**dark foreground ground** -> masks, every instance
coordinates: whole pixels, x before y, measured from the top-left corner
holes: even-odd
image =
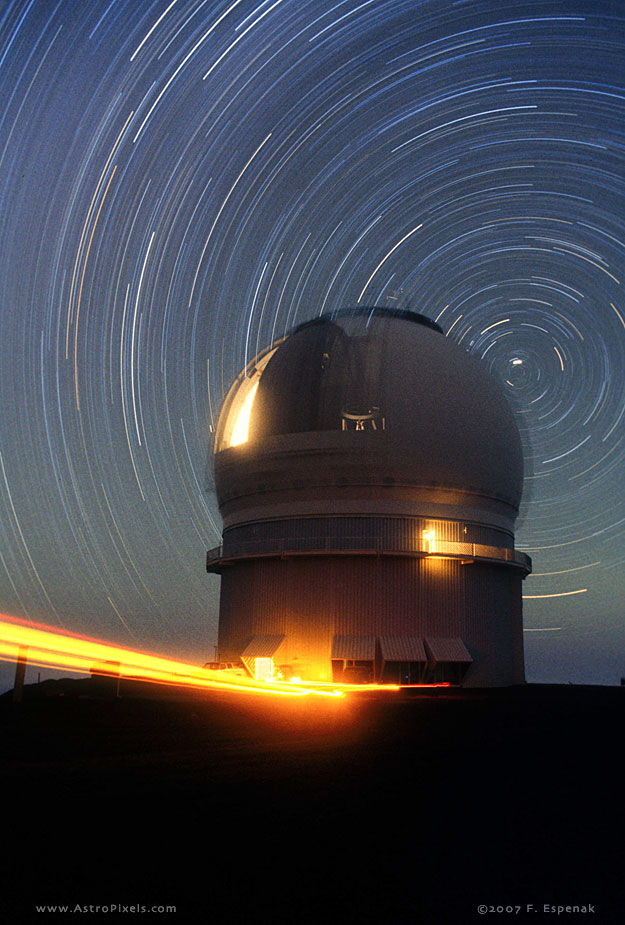
[[[1,922],[190,921],[201,923],[381,923],[387,925],[523,921],[625,923],[623,728],[625,688],[535,687],[379,701],[360,697],[335,703],[287,702],[242,695],[179,694],[158,688],[122,689],[120,700],[97,691],[90,681],[68,681],[27,688],[21,705],[0,697],[3,827]],[[107,906],[107,913],[36,912],[36,905]],[[170,905],[177,912],[137,913],[132,908]],[[557,905],[587,910],[556,912]]]

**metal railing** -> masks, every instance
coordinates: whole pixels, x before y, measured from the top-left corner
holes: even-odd
[[[480,544],[418,539],[408,548],[368,537],[344,537],[263,539],[241,542],[234,542],[211,549],[207,554],[207,569],[221,562],[247,558],[282,557],[302,555],[378,555],[419,557],[436,556],[462,559],[504,562],[523,569],[527,572],[531,572],[531,558],[519,550]]]

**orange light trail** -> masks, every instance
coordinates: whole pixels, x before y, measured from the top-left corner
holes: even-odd
[[[42,667],[62,669],[86,675],[94,671],[99,674],[109,674],[127,679],[193,688],[294,697],[310,696],[340,698],[349,692],[380,691],[387,693],[400,690],[402,686],[394,684],[349,684],[326,682],[257,681],[250,678],[219,677],[220,672],[201,668],[187,663],[113,645],[68,632],[59,632],[41,624],[28,623],[5,615],[0,619],[0,661],[17,661],[21,649],[27,648],[27,662]],[[447,685],[407,685],[411,687],[435,687]]]
[[[44,667],[59,668],[78,673],[90,673],[97,663],[99,673],[105,673],[103,662],[111,663],[110,673],[124,678],[186,687],[298,697],[314,694],[319,696],[342,697],[344,692],[336,690],[320,691],[307,688],[303,685],[285,685],[241,679],[217,679],[212,672],[190,664],[108,644],[80,636],[56,632],[45,627],[28,625],[5,617],[0,622],[0,660],[11,661],[17,660],[20,647],[28,647],[28,663]]]

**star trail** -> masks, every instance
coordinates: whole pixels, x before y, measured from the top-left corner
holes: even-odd
[[[2,397],[0,416],[0,612],[199,664],[212,658],[217,629],[218,579],[204,572],[205,551],[220,542],[220,521],[205,469],[216,414],[230,382],[256,353],[296,324],[346,304],[402,304],[431,317],[500,379],[517,413],[526,451],[526,487],[516,544],[532,556],[535,573],[524,583],[527,680],[615,683],[625,671],[625,8],[616,0],[508,0],[502,3],[424,0],[7,0],[0,8],[0,233]]]

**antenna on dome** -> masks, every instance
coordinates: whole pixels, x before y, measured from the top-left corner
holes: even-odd
[[[404,291],[403,287],[398,289],[394,289],[392,293],[386,296],[386,300],[391,307],[397,308],[401,306],[404,300]]]

